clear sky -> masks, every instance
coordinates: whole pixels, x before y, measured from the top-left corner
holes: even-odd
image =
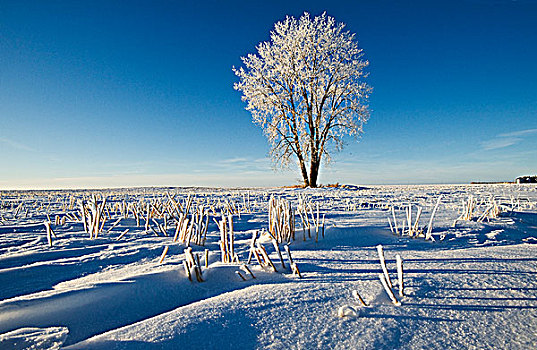
[[[233,84],[237,79],[230,68],[241,65],[240,57],[255,52],[255,45],[268,39],[274,24],[289,15],[299,17],[305,10],[315,16],[325,11],[357,35],[358,42],[370,62],[368,83],[374,88],[370,101],[371,117],[359,142],[352,138],[330,166],[321,168],[320,183],[382,184],[387,183],[455,183],[510,180],[519,175],[537,174],[537,1],[470,0],[430,1],[288,1],[159,1],[53,1],[0,0],[0,189],[164,185],[265,186],[294,184],[300,181],[298,170],[272,172],[268,144],[260,128],[253,124]]]

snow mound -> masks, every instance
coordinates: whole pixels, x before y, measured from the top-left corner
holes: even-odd
[[[24,350],[22,349],[29,350],[46,349],[53,350],[60,349],[68,334],[68,327],[49,327],[47,328],[22,328],[9,332],[0,335],[0,349]]]

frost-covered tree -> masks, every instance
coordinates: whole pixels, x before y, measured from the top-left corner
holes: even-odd
[[[261,43],[256,47],[257,53],[242,57],[243,67],[233,70],[240,80],[233,87],[243,93],[242,100],[248,103],[246,109],[252,113],[253,121],[262,127],[271,144],[271,155],[276,165],[287,166],[291,158],[296,156],[305,186],[316,187],[321,160],[329,161],[331,151],[342,149],[344,136],[348,135],[359,136],[363,131],[363,124],[368,120],[369,114],[367,101],[371,88],[363,80],[366,76],[364,68],[368,66],[368,61],[362,59],[363,54],[355,39],[355,35],[345,30],[345,25],[337,22],[325,13],[312,19],[307,12],[298,19],[288,16],[283,22],[277,22],[270,36],[270,41]]]

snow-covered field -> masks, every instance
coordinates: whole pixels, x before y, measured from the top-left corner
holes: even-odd
[[[313,189],[236,189],[158,188],[88,191],[4,191],[0,193],[0,349],[250,349],[254,348],[347,349],[537,349],[537,188],[533,185],[484,185],[381,186]],[[286,199],[295,215],[294,236],[288,247],[301,276],[292,271],[284,242],[273,244],[269,232],[269,198]],[[394,293],[401,305],[393,304],[381,283],[378,245],[382,245]],[[404,296],[400,297],[395,255],[403,257]],[[194,260],[185,270],[185,249],[189,234]],[[222,262],[221,242],[224,238],[229,262]],[[227,221],[225,238],[220,233],[223,212]],[[251,252],[252,237],[257,232],[259,246]],[[367,302],[365,307],[352,295],[355,290]],[[277,222],[281,230],[294,222],[289,220]],[[274,268],[262,256],[262,249],[266,249]],[[200,282],[196,278],[199,257]],[[284,268],[275,247],[280,249]],[[243,265],[247,264],[255,279]]]

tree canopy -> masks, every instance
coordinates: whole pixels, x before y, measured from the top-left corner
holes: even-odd
[[[369,119],[369,110],[367,101],[372,88],[362,80],[368,75],[363,70],[370,63],[363,59],[363,51],[358,46],[355,35],[345,30],[345,25],[325,14],[312,18],[306,12],[298,19],[288,16],[285,20],[277,23],[270,35],[270,41],[261,43],[256,47],[257,53],[242,57],[243,67],[232,69],[240,79],[233,87],[242,93],[242,100],[247,103],[246,109],[252,113],[253,122],[261,126],[271,145],[271,156],[276,165],[288,166],[291,159],[296,156],[305,186],[316,187],[321,160],[330,161],[330,152],[341,150],[345,135],[358,136],[363,132],[363,124]]]

